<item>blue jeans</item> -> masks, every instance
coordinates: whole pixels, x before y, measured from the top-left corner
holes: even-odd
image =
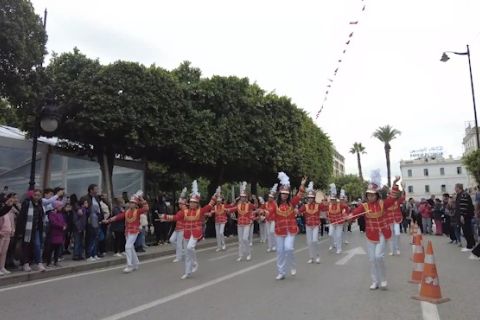
[[[82,230],[81,232],[75,231],[74,234],[74,257],[80,258],[81,256],[82,258],[83,247],[84,233]]]
[[[41,253],[42,237],[39,231],[35,231],[33,247],[33,255],[34,263],[36,263],[37,264],[42,262],[41,257]]]
[[[134,246],[136,248],[141,248],[145,247],[145,230],[142,226],[142,228],[135,241]]]
[[[89,240],[88,255],[89,257],[93,257],[97,256],[97,248],[98,240],[99,228],[95,228],[89,227],[90,228],[89,233]]]

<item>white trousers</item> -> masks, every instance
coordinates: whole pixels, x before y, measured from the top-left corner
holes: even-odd
[[[184,247],[186,248],[185,253],[185,274],[187,275],[191,275],[193,266],[198,263],[197,262],[196,252],[195,248],[198,241],[198,240],[193,237],[193,235],[192,235],[189,240],[183,240],[184,242]]]
[[[252,243],[253,243],[253,237],[254,227],[254,223],[252,223],[250,224],[249,235],[249,244]]]
[[[330,224],[329,227],[329,234],[331,241],[331,242],[338,252],[342,250],[342,242],[343,228],[343,224]]]
[[[175,247],[176,251],[176,259],[180,261],[183,257],[184,253],[184,247],[183,242],[184,232],[185,231],[182,230],[178,231],[174,231],[171,236],[169,240],[171,244]]]
[[[285,276],[287,273],[289,271],[296,268],[296,263],[294,253],[294,245],[295,235],[288,233],[287,236],[276,236],[277,268],[278,273]]]
[[[127,262],[127,267],[130,267],[137,268],[139,264],[139,262],[135,249],[134,244],[137,238],[138,234],[127,234],[126,242],[125,246],[125,250]]]
[[[390,241],[390,251],[394,253],[398,250],[400,250],[399,246],[400,230],[400,224],[396,223],[395,223],[391,225],[392,234],[392,238]]]
[[[380,234],[380,241],[377,243],[367,240],[367,249],[370,265],[371,276],[372,282],[377,283],[385,281],[386,274],[384,258],[385,254],[385,239],[383,235],[384,234]]]
[[[306,226],[306,237],[309,254],[309,258],[313,259],[320,256],[318,238],[319,226],[312,227],[310,226]]]
[[[249,245],[249,243],[250,225],[238,225],[237,228],[238,233],[239,253],[239,257],[242,258],[246,257],[251,254],[251,248]]]
[[[266,224],[267,238],[267,248],[271,250],[275,248],[276,243],[275,234],[274,229],[275,231],[275,221],[272,221],[268,222],[267,220]]]
[[[266,242],[267,237],[267,233],[266,229],[267,227],[267,223],[264,222],[260,222],[259,225],[260,240],[262,243]]]
[[[225,223],[215,223],[216,237],[217,245],[217,249],[221,249],[225,244],[224,231],[225,227]]]

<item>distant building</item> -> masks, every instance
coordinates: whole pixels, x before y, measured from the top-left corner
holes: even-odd
[[[404,160],[400,161],[400,168],[407,198],[411,197],[417,200],[424,198],[430,198],[432,194],[440,198],[443,193],[453,194],[455,183],[461,183],[467,188],[470,184],[470,177],[465,167],[460,159],[455,159],[450,156],[449,158],[437,157],[430,157],[413,160]]]
[[[463,139],[463,143],[464,155],[466,155],[473,151],[477,149],[477,145],[476,134],[475,126],[470,123],[467,123],[465,130],[465,135]]]
[[[336,176],[341,176],[345,175],[345,159],[334,147],[333,149],[334,153],[333,158],[333,175]]]

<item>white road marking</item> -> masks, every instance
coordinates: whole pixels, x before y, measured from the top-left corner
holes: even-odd
[[[276,261],[276,257],[240,270],[235,272],[201,284],[162,298],[116,314],[110,316],[100,320],[115,320],[122,319],[127,317],[161,305],[173,300],[177,299],[189,294],[193,293],[222,282],[233,278],[266,265]],[[308,248],[303,246],[303,248],[296,250],[295,253],[304,251]]]
[[[365,250],[361,247],[357,247],[346,251],[347,255],[336,262],[336,265],[344,265],[352,258],[356,255],[364,255],[366,254]]]
[[[208,259],[208,261],[216,261],[229,257],[238,255],[238,253],[234,252],[220,256]]]
[[[437,305],[427,302],[422,301],[421,304],[423,319],[424,320],[440,320]]]
[[[125,268],[125,265],[120,265],[118,266],[112,267],[84,272],[53,278],[38,281],[34,281],[26,283],[8,287],[0,288],[0,293],[8,291],[42,284],[59,281],[93,274],[106,272],[114,270],[119,269]],[[142,261],[140,262],[140,266],[146,264],[172,259],[176,256],[172,254],[172,255],[165,256],[148,260]],[[217,248],[214,246],[212,247],[204,248],[196,250],[198,252],[196,253],[210,250]]]

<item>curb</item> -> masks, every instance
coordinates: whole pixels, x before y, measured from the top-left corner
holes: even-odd
[[[46,279],[71,274],[95,270],[125,264],[125,258],[114,257],[108,259],[89,263],[85,261],[78,262],[78,265],[67,266],[54,269],[49,269],[44,272],[35,271],[29,272],[24,272],[22,271],[13,273],[12,275],[0,277],[0,287],[33,281]],[[156,258],[175,254],[175,248],[153,252],[139,253],[138,256],[140,260],[148,260]],[[208,240],[200,242],[197,246],[198,249],[211,247],[216,248],[216,242],[214,238],[213,241]],[[237,241],[237,237],[225,238],[225,243],[233,243]]]

